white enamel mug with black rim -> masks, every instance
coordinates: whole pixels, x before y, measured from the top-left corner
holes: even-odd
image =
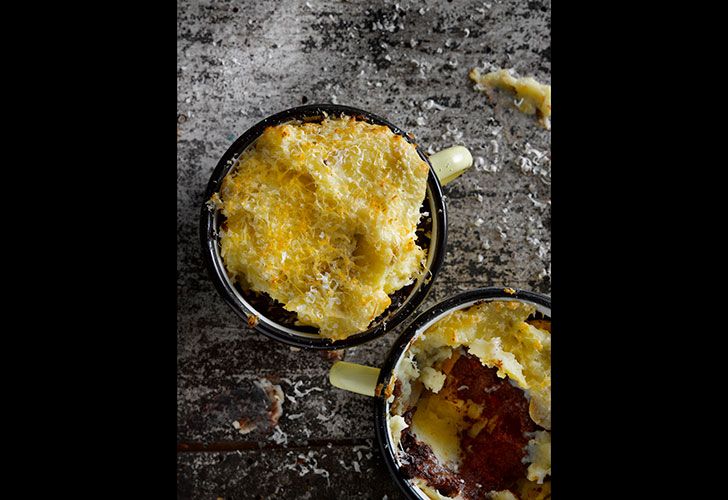
[[[338,362],[333,365],[329,374],[330,383],[336,387],[375,398],[375,408],[374,417],[376,437],[383,457],[392,476],[409,500],[429,500],[428,496],[423,492],[409,479],[402,474],[390,435],[388,424],[390,405],[387,387],[391,387],[395,370],[412,343],[431,326],[455,311],[468,308],[481,303],[491,301],[520,301],[535,306],[537,318],[551,320],[551,298],[545,295],[517,289],[489,287],[460,293],[441,302],[419,315],[405,330],[391,349],[381,368],[372,367],[346,362]]]
[[[351,107],[331,104],[318,104],[292,108],[273,115],[257,123],[238,138],[220,159],[209,180],[201,209],[200,233],[203,257],[215,287],[225,301],[246,324],[272,339],[303,348],[331,350],[355,346],[376,338],[393,329],[411,316],[427,296],[444,260],[447,232],[447,217],[441,186],[457,177],[472,164],[472,157],[466,148],[459,146],[448,148],[428,157],[411,136],[385,119],[366,111]],[[413,283],[390,295],[393,303],[363,331],[337,341],[320,336],[317,328],[296,325],[296,314],[288,311],[268,297],[244,290],[229,278],[221,255],[218,230],[225,217],[207,202],[215,192],[219,192],[223,179],[236,165],[237,159],[262,133],[267,127],[288,123],[321,121],[325,116],[336,117],[343,115],[354,117],[369,123],[387,126],[395,133],[416,146],[418,154],[430,167],[425,198],[420,212],[430,214],[420,219],[417,244],[427,251],[426,267]]]

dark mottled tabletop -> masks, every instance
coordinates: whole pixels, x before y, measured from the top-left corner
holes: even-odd
[[[236,137],[265,116],[304,103],[332,102],[367,109],[414,133],[419,143],[433,151],[458,143],[469,148],[476,160],[474,168],[444,188],[449,217],[448,250],[443,268],[421,311],[459,291],[482,286],[509,286],[550,293],[550,133],[513,107],[512,98],[498,94],[493,101],[475,88],[467,73],[474,67],[514,68],[520,74],[550,84],[550,1],[382,1],[290,0],[177,1],[177,204],[178,376],[177,437],[178,445],[177,489],[179,498],[333,498],[362,499],[403,498],[382,462],[374,436],[371,399],[332,388],[326,379],[332,356],[289,348],[248,329],[216,293],[203,265],[198,240],[198,219],[204,188],[217,161]],[[400,330],[396,330],[375,341],[343,352],[344,359],[379,366]],[[259,381],[266,379],[281,388],[285,396],[279,421],[274,427],[265,416],[270,405]],[[242,435],[232,422],[247,419],[258,423],[256,430]]]

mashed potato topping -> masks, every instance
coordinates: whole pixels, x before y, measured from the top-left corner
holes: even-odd
[[[394,370],[396,390],[390,410],[390,434],[403,464],[403,471],[432,498],[479,498],[499,492],[501,498],[542,498],[550,494],[551,440],[550,320],[531,320],[536,308],[520,301],[497,300],[454,311],[417,336]]]
[[[221,253],[230,277],[244,288],[266,294],[297,314],[299,324],[317,327],[322,336],[337,340],[365,330],[392,303],[389,295],[412,282],[424,268],[425,251],[416,244],[416,230],[425,193],[429,168],[414,146],[385,126],[374,125],[348,117],[324,119],[321,123],[292,123],[269,127],[240,157],[236,166],[224,180],[219,195],[212,198],[226,219],[220,230]]]
[[[477,68],[473,68],[469,74],[470,78],[476,82],[476,88],[480,90],[500,89],[512,92],[516,97],[515,106],[523,113],[531,115],[536,114],[544,128],[550,130],[551,104],[551,86],[540,83],[531,77],[517,78],[512,75],[510,70],[503,69],[483,74]]]

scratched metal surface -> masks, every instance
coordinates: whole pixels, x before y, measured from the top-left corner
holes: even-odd
[[[419,143],[433,151],[455,144],[466,145],[477,159],[474,169],[444,188],[449,216],[448,252],[444,266],[422,310],[458,291],[489,285],[518,287],[550,294],[550,133],[514,109],[508,97],[499,95],[493,102],[474,88],[467,71],[490,62],[550,84],[550,1],[412,1],[260,0],[252,1],[179,1],[177,54],[178,302],[178,497],[183,498],[402,498],[379,456],[374,439],[371,400],[329,387],[326,374],[333,361],[322,353],[292,350],[247,329],[216,293],[203,266],[197,237],[199,209],[207,180],[220,156],[237,136],[265,116],[303,103],[332,102],[356,106],[384,116],[415,135]],[[399,332],[394,331],[373,342],[344,352],[345,360],[379,365]],[[279,385],[286,396],[276,431],[267,419],[268,399],[254,382],[265,377]],[[243,436],[231,423],[243,418],[258,419],[258,428]]]

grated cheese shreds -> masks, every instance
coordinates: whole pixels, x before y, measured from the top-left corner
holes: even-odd
[[[476,89],[483,90],[496,88],[509,91],[515,94],[516,99],[514,103],[521,112],[531,115],[537,114],[540,122],[545,129],[550,130],[551,105],[551,86],[540,83],[531,77],[516,78],[507,70],[503,69],[483,74],[475,67],[469,73],[470,78],[476,82]]]
[[[240,156],[237,166],[223,181],[219,206],[227,221],[220,231],[221,254],[231,279],[239,281],[243,287],[265,293],[296,313],[300,324],[318,327],[322,336],[337,340],[365,330],[392,303],[388,295],[411,283],[424,268],[425,253],[416,243],[416,230],[425,193],[429,167],[419,156],[414,146],[388,128],[345,117],[325,119],[322,123],[287,124],[270,127]]]

